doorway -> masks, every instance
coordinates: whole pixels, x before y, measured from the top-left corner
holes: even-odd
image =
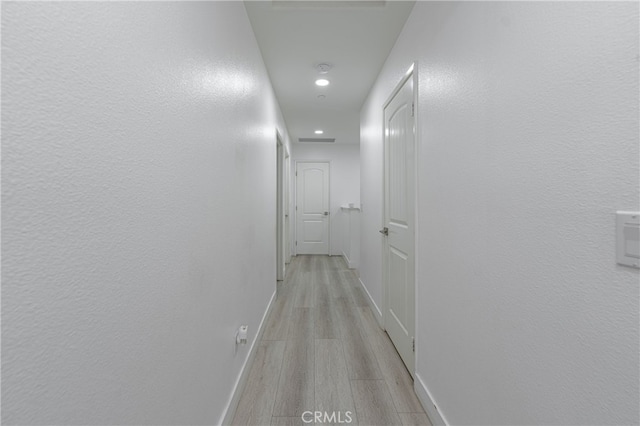
[[[415,111],[414,72],[412,67],[393,92],[389,100],[384,107],[384,145],[383,230],[383,263],[382,261],[384,294],[383,305],[383,325],[411,375],[413,376],[415,360],[415,183],[415,153],[416,149],[415,132]]]
[[[285,199],[284,178],[285,148],[278,132],[276,132],[276,143],[277,147],[276,152],[276,279],[279,281],[284,280],[285,272],[285,207],[284,203]]]
[[[328,162],[296,162],[296,254],[329,254],[329,239],[330,219],[329,198],[330,166]]]
[[[284,252],[285,272],[287,267],[287,266],[291,261],[291,240],[290,233],[291,235],[290,213],[291,209],[290,194],[291,181],[290,164],[290,156],[288,151],[285,146],[284,180],[283,186],[284,188]]]

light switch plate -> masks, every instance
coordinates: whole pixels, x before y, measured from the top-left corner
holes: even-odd
[[[622,265],[640,269],[640,212],[618,211],[616,214],[616,237],[617,263]]]

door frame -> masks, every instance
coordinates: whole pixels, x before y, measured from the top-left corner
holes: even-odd
[[[297,187],[298,183],[297,176],[299,163],[327,163],[329,170],[328,206],[329,210],[328,223],[328,255],[331,256],[331,222],[332,224],[331,215],[331,160],[295,160],[294,187],[294,211],[295,213],[294,218],[295,222],[294,231],[294,245],[293,247],[294,255],[297,256],[298,224],[298,213],[297,209],[298,203],[298,189]]]
[[[291,169],[289,148],[285,145],[284,179],[283,185],[284,195],[284,252],[285,274],[287,266],[291,261],[291,242],[290,238],[291,230],[290,222],[291,202],[291,195],[290,197],[291,187],[290,182],[291,176],[290,169]]]
[[[413,140],[414,146],[414,174],[409,178],[413,179],[413,193],[409,195],[413,197],[414,222],[413,226],[414,274],[414,342],[415,353],[414,360],[418,359],[418,347],[417,343],[419,310],[417,302],[418,298],[419,267],[418,256],[418,200],[419,150],[418,106],[418,84],[417,61],[414,61],[394,88],[384,103],[382,110],[383,125],[382,130],[382,146],[383,150],[382,163],[382,179],[381,183],[383,200],[381,204],[382,216],[382,229],[386,226],[385,208],[387,197],[385,185],[386,173],[385,167],[387,154],[386,149],[385,137],[386,124],[384,120],[384,111],[404,85],[409,79],[413,79],[413,114],[414,136]],[[384,238],[381,249],[382,316],[381,317],[382,327],[385,331],[388,320],[388,294],[389,286],[385,277],[388,271],[388,264],[385,254],[387,248],[388,240]],[[415,361],[410,372],[412,377],[415,376]]]
[[[276,280],[280,281],[284,279],[285,272],[284,235],[285,213],[284,198],[284,170],[285,154],[286,148],[278,131],[276,129]]]

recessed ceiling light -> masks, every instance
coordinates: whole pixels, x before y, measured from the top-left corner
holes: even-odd
[[[323,130],[315,130],[314,133],[317,134],[323,134]]]
[[[315,81],[315,84],[319,86],[326,86],[330,84],[329,80],[325,79],[319,79]]]

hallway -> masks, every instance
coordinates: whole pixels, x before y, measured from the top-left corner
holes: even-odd
[[[640,283],[640,2],[328,1],[243,1],[1,2],[2,138],[1,425],[283,425],[321,423],[401,425],[640,425]],[[415,317],[403,315],[404,342],[397,344],[413,373],[413,381],[379,323],[379,314],[394,315],[397,304],[415,308]],[[285,259],[295,256],[282,282]],[[323,250],[309,251],[311,241]]]
[[[234,419],[233,425],[302,425],[314,418],[311,412],[318,411],[329,416],[335,414],[335,422],[325,421],[322,423],[344,423],[366,425],[431,425],[413,390],[413,382],[388,337],[379,327],[354,272],[348,269],[342,257],[314,256],[297,256],[292,259],[284,281],[279,284],[277,299],[265,326],[265,330]]]

